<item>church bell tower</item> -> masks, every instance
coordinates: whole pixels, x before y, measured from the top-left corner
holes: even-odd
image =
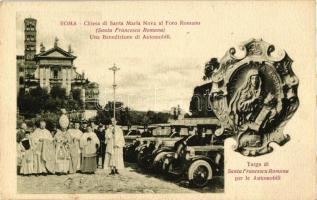
[[[27,61],[31,61],[33,60],[36,53],[36,19],[31,18],[27,18],[24,20],[25,30],[25,41],[24,39],[25,48],[24,53],[26,62]]]

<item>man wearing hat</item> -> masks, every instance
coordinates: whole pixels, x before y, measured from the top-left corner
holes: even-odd
[[[58,130],[54,137],[55,145],[56,149],[55,154],[55,172],[56,174],[61,175],[67,174],[70,170],[71,162],[71,157],[70,153],[72,140],[70,135],[67,129],[69,124],[69,120],[67,116],[66,117],[66,113],[65,109],[62,109],[62,114],[60,118],[59,119],[60,130]]]
[[[105,156],[106,144],[105,131],[104,127],[102,123],[101,122],[98,126],[98,127],[95,132],[100,142],[100,146],[97,152],[97,158],[96,163],[97,161],[97,167],[99,163],[99,158],[101,157],[102,161],[101,165],[103,169],[104,167]]]
[[[87,127],[88,123],[87,125],[87,120],[83,120],[81,124],[80,130],[84,133],[87,132]]]

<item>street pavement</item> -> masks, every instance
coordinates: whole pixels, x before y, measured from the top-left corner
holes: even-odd
[[[77,174],[66,175],[56,176],[58,175],[36,176],[18,176],[17,181],[18,189],[18,193],[40,194],[51,193],[51,194],[62,193],[68,194],[73,193],[184,193],[207,192],[223,192],[223,177],[216,177],[209,185],[204,188],[196,189],[192,189],[188,188],[188,184],[183,180],[170,180],[154,174],[140,170],[135,164],[126,163],[126,169],[119,174],[121,175],[109,175],[109,171],[98,169],[96,173],[91,175],[77,173]]]

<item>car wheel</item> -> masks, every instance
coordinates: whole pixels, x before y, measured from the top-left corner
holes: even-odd
[[[144,159],[144,155],[143,151],[140,151],[137,155],[137,165],[138,163],[139,167],[144,168],[145,166]]]
[[[155,172],[162,172],[163,168],[163,164],[165,155],[169,152],[161,152],[157,154],[154,159],[153,164]]]
[[[193,187],[203,187],[207,185],[209,181],[210,180],[211,180],[213,175],[211,166],[207,161],[203,160],[196,160],[198,161],[194,161],[190,166],[188,170],[188,179]]]
[[[170,159],[168,158],[163,157],[165,158],[163,158],[162,171],[165,176],[168,176],[169,175],[169,171],[172,167],[172,164]]]

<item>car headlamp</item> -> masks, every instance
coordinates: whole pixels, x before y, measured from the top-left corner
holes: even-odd
[[[195,154],[195,149],[191,147],[188,147],[187,145],[186,150],[189,154],[190,156],[194,156]]]
[[[220,162],[221,156],[222,155],[218,153],[216,156],[215,160],[216,164],[219,164]]]
[[[175,153],[174,156],[175,159],[178,159],[178,153]]]
[[[190,160],[191,155],[189,154],[191,153],[186,153],[185,158],[186,160]]]
[[[170,162],[169,159],[165,159],[163,163],[162,169],[165,170],[166,170],[168,165],[169,165]]]

